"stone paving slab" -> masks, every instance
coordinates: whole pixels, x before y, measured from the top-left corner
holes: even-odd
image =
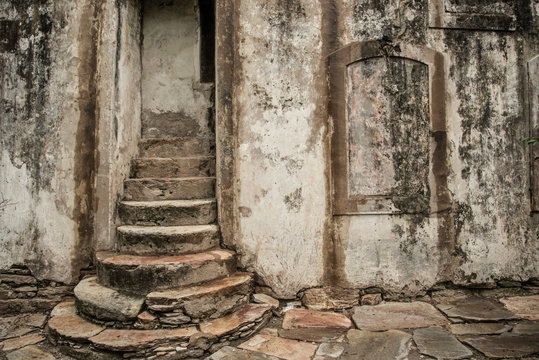
[[[188,327],[190,328],[169,329],[147,330],[120,330],[108,329],[89,339],[93,345],[100,349],[112,351],[137,351],[169,341],[176,341],[189,340],[190,337],[198,333],[197,327]]]
[[[313,360],[332,359],[338,359],[344,352],[345,348],[343,344],[335,343],[321,343],[316,352]]]
[[[300,329],[282,329],[278,331],[278,335],[282,337],[291,339],[322,343],[327,342],[340,342],[344,341],[344,335],[343,330],[339,329],[311,328],[304,328]]]
[[[527,356],[539,353],[539,343],[537,335],[525,335],[506,333],[501,335],[468,336],[459,337],[460,340],[476,349],[488,357],[493,358],[520,357]]]
[[[271,305],[259,304],[248,304],[236,312],[224,317],[205,323],[200,324],[200,330],[205,333],[214,335],[220,337],[228,333],[230,333],[238,329],[244,325],[255,322],[263,317],[268,312],[272,309]]]
[[[257,352],[287,360],[310,360],[315,353],[318,346],[310,343],[303,342],[266,335],[257,335],[242,344],[238,348]]]
[[[91,323],[75,315],[61,315],[53,317],[49,320],[48,325],[51,332],[72,340],[79,341],[87,341],[91,337],[96,335],[103,331],[104,327]]]
[[[516,314],[520,317],[526,319],[534,321],[539,321],[539,295],[532,296],[522,296],[506,298],[500,299],[500,300],[508,309]]]
[[[21,336],[41,328],[45,324],[47,317],[45,314],[22,314],[24,315],[13,316],[2,318],[0,318],[0,340],[5,339]]]
[[[12,352],[6,355],[8,360],[54,360],[56,359],[53,355],[42,350],[35,346],[27,346],[23,348]]]
[[[476,297],[467,297],[469,298],[459,299],[451,302],[438,304],[437,307],[445,314],[450,317],[460,318],[465,320],[474,321],[497,321],[518,319],[518,317],[512,312],[508,310],[501,304],[492,300]]]
[[[451,333],[455,335],[482,335],[501,334],[510,331],[512,328],[512,326],[501,323],[469,323],[467,324],[451,324],[449,327]]]
[[[418,347],[420,353],[439,359],[457,360],[471,357],[473,354],[470,350],[463,345],[452,335],[440,327],[431,327],[425,328],[418,329],[413,332],[413,337],[414,341]]]
[[[348,332],[347,336],[349,343],[349,353],[342,358],[348,360],[359,359],[380,360],[397,359],[399,360],[406,359],[409,351],[411,335],[402,331],[396,330],[392,330],[381,332],[373,332],[369,331],[352,329]]]
[[[395,329],[415,328],[439,325],[448,325],[449,321],[438,311],[432,305],[422,302],[400,303],[395,302],[393,303],[388,303],[372,306],[363,306],[354,308],[354,313],[352,317],[356,325],[360,329],[374,331],[381,331]]]
[[[531,335],[535,334],[539,336],[539,322],[525,322],[523,323],[519,323],[515,325],[512,331],[513,334]],[[539,337],[538,340],[539,342]]]
[[[264,354],[242,349],[240,349],[228,346],[225,346],[217,352],[206,358],[206,360],[280,360],[279,358],[272,356]]]
[[[349,318],[342,314],[331,312],[325,312],[303,309],[291,309],[285,313],[284,319],[282,325],[283,329],[299,329],[312,328],[335,329],[340,329],[344,331],[352,327],[352,323]]]
[[[2,343],[2,351],[6,352],[11,351],[22,348],[29,345],[33,345],[41,342],[45,340],[45,337],[40,334],[36,333],[22,336],[21,337],[13,338],[6,340]]]
[[[53,308],[50,314],[50,317],[53,317],[61,315],[77,315],[77,309],[74,301],[67,301],[58,304]]]

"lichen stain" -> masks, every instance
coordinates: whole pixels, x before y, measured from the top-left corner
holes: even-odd
[[[304,199],[302,195],[302,188],[297,188],[296,190],[289,194],[284,197],[284,202],[289,212],[291,212],[298,213],[300,210],[303,203]]]

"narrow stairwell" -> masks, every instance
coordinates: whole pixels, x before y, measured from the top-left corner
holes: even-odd
[[[147,138],[140,141],[140,157],[133,161],[130,179],[125,180],[124,198],[119,205],[119,216],[123,224],[117,228],[117,246],[115,251],[103,251],[96,254],[97,276],[84,278],[75,288],[75,303],[62,303],[52,312],[49,327],[51,341],[58,344],[67,354],[81,359],[96,358],[155,358],[172,359],[195,358],[208,355],[235,340],[248,337],[264,326],[271,316],[271,305],[249,304],[253,286],[253,274],[237,272],[235,252],[220,248],[220,235],[216,212],[214,139],[206,137],[182,137],[178,138]]]

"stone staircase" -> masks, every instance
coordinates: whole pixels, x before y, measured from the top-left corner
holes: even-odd
[[[179,138],[154,138],[140,139],[140,158],[133,160],[131,175],[125,182],[124,199],[119,205],[119,216],[123,224],[117,228],[117,251],[104,251],[95,253],[97,276],[84,278],[74,289],[75,303],[60,303],[53,311],[48,324],[50,339],[69,355],[82,359],[97,358],[159,358],[168,359],[194,358],[207,355],[236,340],[246,338],[265,325],[271,316],[271,305],[250,303],[254,274],[236,272],[236,253],[219,247],[220,232],[216,220],[214,139],[203,137],[183,137]]]

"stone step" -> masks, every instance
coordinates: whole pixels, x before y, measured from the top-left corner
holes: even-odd
[[[122,322],[134,320],[141,311],[144,304],[145,298],[140,296],[135,296],[121,293],[108,287],[99,284],[96,277],[88,277],[79,282],[73,291],[76,299],[77,309],[84,314],[92,318],[103,321],[120,321]]]
[[[156,225],[160,226],[199,225],[214,223],[216,219],[216,203],[214,199],[205,199],[201,200],[173,200],[151,201],[121,201],[119,208],[119,215],[124,224],[129,225],[148,225],[152,226]]]
[[[117,228],[117,234],[119,250],[123,252],[141,255],[175,254],[185,254],[209,250],[219,245],[219,226],[215,225],[168,226],[132,226],[121,226]]]
[[[203,199],[215,197],[215,177],[192,177],[188,178],[175,178],[163,179],[157,178],[127,179],[124,183],[124,200],[143,201],[172,200],[177,200],[184,199],[188,200],[197,199]]]
[[[232,341],[241,337],[245,337],[255,332],[260,328],[265,325],[266,321],[271,318],[272,312],[272,306],[263,304],[247,304],[237,311],[224,317],[200,324],[200,331],[220,338]]]
[[[215,176],[215,156],[196,156],[194,157],[162,158],[141,158],[133,160],[131,167],[131,178],[168,178],[191,177],[208,177]]]
[[[192,285],[228,276],[236,271],[236,260],[233,252],[226,250],[215,250],[190,255],[170,256],[142,256],[104,252],[97,252],[96,256],[97,262],[97,272],[99,283],[111,288],[137,294],[147,294],[154,291]]]
[[[124,330],[108,329],[95,336],[88,339],[98,349],[117,352],[135,352],[147,349],[164,344],[168,346],[175,345],[179,347],[180,343],[188,342],[192,336],[199,333],[195,326],[178,329],[137,330]]]
[[[154,314],[166,312],[171,313],[177,313],[181,312],[192,319],[199,319],[216,318],[221,317],[237,309],[249,301],[249,295],[252,289],[253,279],[253,274],[247,273],[237,273],[232,276],[216,280],[200,285],[178,289],[174,289],[149,293],[146,298],[146,304],[148,309],[154,312]]]
[[[174,138],[144,138],[139,141],[139,157],[179,157],[204,156],[213,155],[215,151],[215,139],[210,137],[178,137]]]

